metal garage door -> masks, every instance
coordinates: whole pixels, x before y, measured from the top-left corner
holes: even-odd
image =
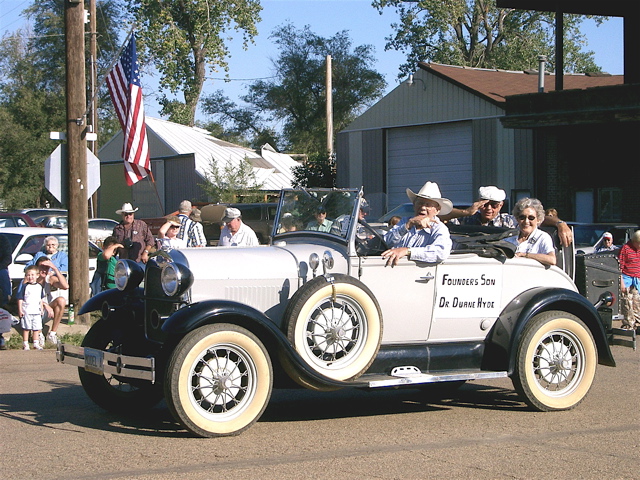
[[[451,199],[457,205],[468,204],[473,201],[472,182],[472,143],[471,122],[457,122],[453,123],[416,127],[392,129],[388,131],[387,142],[387,162],[388,208],[392,208],[399,204],[407,202],[406,188],[411,188],[415,193],[428,181],[438,182],[443,197]]]

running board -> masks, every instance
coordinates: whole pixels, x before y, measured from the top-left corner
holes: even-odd
[[[429,374],[423,373],[414,367],[396,367],[389,376],[381,375],[372,375],[368,378],[364,375],[358,379],[368,383],[369,388],[374,388],[391,387],[444,382],[504,378],[508,377],[507,371],[457,371],[449,373],[445,372],[441,372],[437,374]]]

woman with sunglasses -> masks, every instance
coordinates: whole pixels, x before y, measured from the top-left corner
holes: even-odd
[[[514,205],[513,214],[518,223],[518,234],[504,239],[517,246],[515,256],[535,259],[544,265],[556,265],[556,260],[555,250],[551,236],[537,227],[546,218],[542,204],[538,199],[532,198],[523,198]]]

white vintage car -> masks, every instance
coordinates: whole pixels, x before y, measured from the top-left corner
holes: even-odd
[[[508,377],[531,408],[543,411],[571,409],[581,402],[591,387],[597,364],[615,365],[597,307],[611,300],[605,293],[596,308],[580,295],[570,277],[557,267],[546,267],[528,258],[514,258],[511,244],[498,240],[458,237],[453,254],[442,264],[423,264],[404,259],[394,268],[386,267],[381,254],[386,248],[383,239],[357,219],[362,194],[356,190],[283,190],[270,246],[181,249],[156,255],[148,261],[145,272],[132,261],[119,261],[116,273],[117,288],[99,294],[83,306],[81,313],[100,309],[102,317],[87,334],[82,348],[59,344],[57,354],[59,361],[78,366],[81,382],[89,398],[107,410],[118,411],[150,407],[164,397],[176,420],[193,434],[206,437],[238,434],[258,420],[268,403],[273,388],[295,385],[313,389],[415,387],[437,383],[455,387],[469,380]],[[334,224],[328,232],[313,231],[314,213],[321,204]]]

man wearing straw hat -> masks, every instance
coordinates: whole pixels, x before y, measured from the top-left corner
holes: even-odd
[[[120,259],[130,259],[140,263],[147,263],[149,254],[155,243],[153,236],[148,226],[144,221],[135,219],[134,214],[139,208],[133,208],[132,203],[124,203],[121,209],[115,211],[117,214],[122,216],[122,221],[114,227],[113,235],[118,243],[122,244],[125,248],[120,248],[118,253]]]
[[[453,206],[451,200],[441,197],[438,185],[434,182],[427,182],[417,194],[407,188],[406,192],[414,207],[415,216],[402,218],[385,236],[386,243],[394,247],[382,253],[383,258],[387,259],[387,266],[395,266],[401,258],[406,256],[411,260],[433,263],[442,262],[449,256],[452,246],[448,228],[436,217],[440,213],[445,215],[452,211]]]

